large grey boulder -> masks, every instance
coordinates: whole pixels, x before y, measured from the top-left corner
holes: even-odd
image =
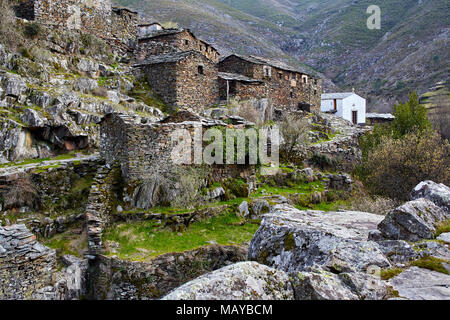
[[[377,215],[361,212],[338,212],[300,211],[289,205],[277,205],[272,208],[271,213],[264,215],[261,225],[251,241],[249,252],[249,259],[254,260],[272,267],[289,272],[306,271],[314,265],[321,266],[324,270],[336,273],[345,272],[366,272],[369,266],[376,266],[383,268],[391,266],[389,260],[384,256],[377,243],[367,240],[369,231],[375,228],[382,218]]]
[[[450,244],[450,232],[446,232],[448,233],[443,233],[437,237],[437,240],[439,240],[444,242]]]
[[[243,262],[231,265],[207,274],[191,281],[176,289],[164,297],[163,300],[294,300],[294,294],[288,275],[284,272],[253,262]]]
[[[353,293],[340,279],[338,275],[328,272],[320,270],[315,270],[312,272],[305,272],[291,275],[293,282],[294,291],[296,300],[359,300],[358,296]]]
[[[439,207],[432,202],[423,198],[421,198],[416,200],[410,201],[398,207],[390,212],[382,222],[378,225],[378,229],[386,239],[413,241],[418,241],[422,239],[433,239],[436,231],[435,227],[440,222],[446,220],[446,214],[443,209]]]
[[[401,273],[397,276],[389,280],[388,284],[395,290],[398,291],[399,296],[411,300],[450,300],[450,276],[442,273],[416,267],[411,267]]]
[[[432,181],[428,180],[418,184],[413,190],[410,197],[414,200],[421,198],[425,198],[433,202],[438,206],[442,208],[446,213],[448,218],[450,218],[450,188],[442,183],[438,184]]]

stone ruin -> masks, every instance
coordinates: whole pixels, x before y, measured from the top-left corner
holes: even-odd
[[[48,0],[26,0],[20,2],[15,8],[16,15],[21,18],[31,21],[36,21],[48,25],[74,30],[79,30],[96,35],[103,38],[112,38],[124,40],[125,43],[130,40],[134,40],[138,31],[138,17],[137,12],[124,8],[120,8],[112,7],[110,0],[60,0],[56,1]]]
[[[42,245],[36,241],[36,236],[31,233],[24,225],[13,225],[11,226],[0,227],[0,300],[19,299],[31,299],[35,293],[51,284],[52,279],[52,275],[55,271],[56,265],[56,252]]]

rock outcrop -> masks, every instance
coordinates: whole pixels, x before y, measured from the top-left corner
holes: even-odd
[[[411,267],[401,273],[397,276],[389,280],[389,284],[397,291],[400,297],[412,300],[450,300],[450,276],[442,273],[416,267]]]
[[[336,212],[300,211],[288,205],[276,205],[269,214],[264,216],[261,225],[252,240],[249,251],[249,259],[289,272],[298,271],[306,271],[310,267],[317,265],[321,266],[326,270],[336,272],[366,272],[368,267],[375,266],[383,268],[391,265],[375,242],[367,241],[369,231],[376,228],[382,217],[373,214],[360,212]]]
[[[378,229],[386,239],[413,241],[418,241],[422,239],[433,239],[435,236],[436,229],[437,224],[447,219],[447,216],[444,210],[436,205],[432,202],[424,198],[420,198],[406,203],[391,211],[382,222],[378,225]]]
[[[450,188],[443,184],[438,184],[432,181],[427,180],[418,184],[413,190],[410,197],[414,200],[421,198],[425,198],[433,202],[438,206],[442,208],[447,214],[447,218],[450,218]]]
[[[163,300],[294,300],[294,293],[288,277],[287,273],[253,262],[241,262],[202,276],[176,289],[164,297]]]

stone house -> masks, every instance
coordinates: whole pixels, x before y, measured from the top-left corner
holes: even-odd
[[[254,98],[259,99],[268,98],[268,87],[264,81],[260,80],[253,79],[240,74],[219,72],[219,86],[220,100],[225,101],[229,101],[230,97],[237,98],[240,100],[246,100]]]
[[[134,66],[141,69],[146,76],[151,87],[161,98],[167,105],[174,106],[183,109],[190,109],[199,113],[206,107],[214,104],[218,102],[219,95],[218,88],[218,70],[216,64],[198,51],[186,51],[184,52],[176,52],[159,55],[150,56],[140,64]]]
[[[320,97],[322,89],[321,79],[312,76],[296,68],[287,65],[281,62],[254,56],[244,56],[233,54],[219,61],[219,72],[224,73],[229,73],[241,75],[251,79],[264,82],[267,87],[267,97],[270,98],[274,106],[281,109],[293,110],[320,111]],[[221,92],[221,96],[225,96],[226,93]],[[221,86],[222,90],[225,87]]]
[[[144,59],[149,56],[175,52],[194,51],[200,52],[202,54],[214,63],[218,63],[220,55],[216,48],[204,41],[198,38],[188,29],[164,29],[155,32],[149,36],[139,38],[138,40],[139,48],[138,59]]]
[[[23,0],[14,8],[17,16],[31,21],[35,21],[46,25],[74,30],[79,30],[96,35],[103,38],[117,38],[125,42],[136,39],[138,29],[138,13],[125,8],[113,8],[110,0]]]

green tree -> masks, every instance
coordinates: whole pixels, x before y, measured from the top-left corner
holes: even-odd
[[[400,138],[407,134],[416,132],[421,133],[431,128],[431,124],[429,120],[427,115],[427,111],[426,107],[420,104],[418,96],[416,92],[414,92],[409,94],[409,100],[404,103],[400,103],[394,106],[393,116],[394,114],[395,118],[392,124],[392,134],[394,138]]]

